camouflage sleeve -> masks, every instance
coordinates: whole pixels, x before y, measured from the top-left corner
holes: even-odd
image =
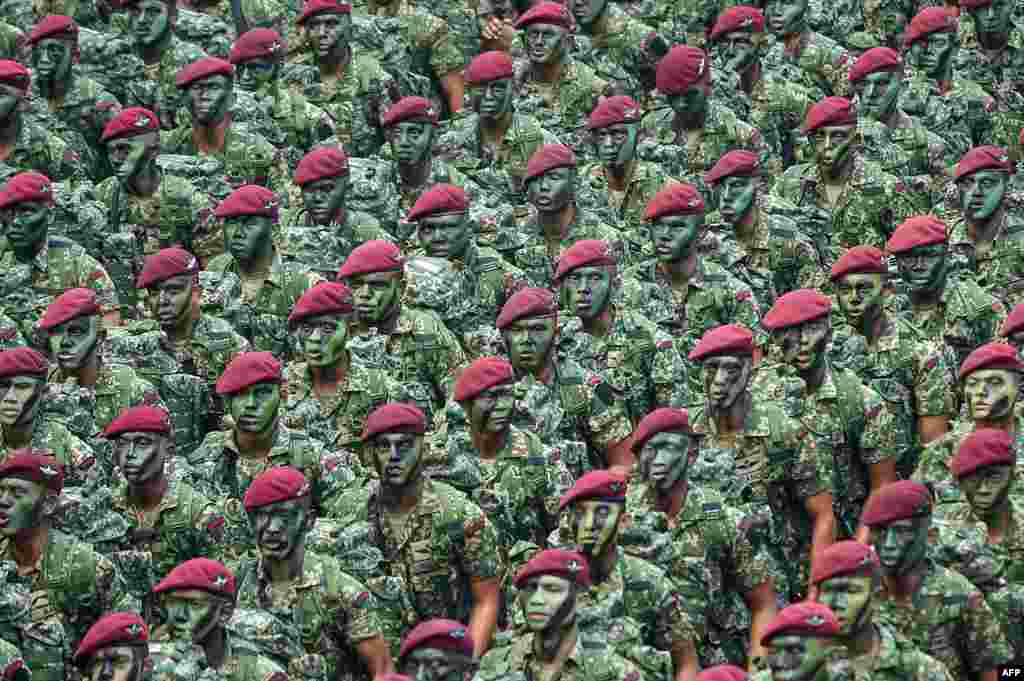
[[[430,64],[435,75],[439,79],[459,70],[465,66],[465,59],[455,38],[448,29],[447,23],[441,19],[433,16],[424,16],[421,35],[420,46],[430,50]]]
[[[972,589],[967,595],[967,603],[960,624],[960,644],[967,666],[971,672],[977,674],[1006,663],[1013,657],[999,620],[992,611],[980,591]]]
[[[897,429],[892,412],[873,388],[863,385],[864,422],[859,449],[862,461],[866,465],[876,464],[896,457],[898,452],[894,438]]]
[[[97,302],[100,308],[100,314],[104,315],[121,310],[115,286],[111,278],[103,266],[91,256],[83,252],[79,257],[76,266],[78,277],[77,286],[92,289],[97,292]]]
[[[142,603],[134,594],[135,590],[131,589],[113,563],[108,557],[97,555],[95,566],[95,592],[101,608],[96,616],[100,616],[104,613],[112,611],[127,611],[142,612]]]
[[[7,350],[27,345],[26,341],[16,321],[5,314],[0,313],[0,351]]]
[[[656,404],[652,408],[669,407],[681,408],[688,404],[688,377],[692,368],[688,359],[682,357],[672,341],[671,336],[661,329],[657,327],[654,338],[654,348],[650,371],[651,380],[653,384]]]
[[[797,463],[785,473],[796,497],[800,499],[807,499],[816,495],[831,492],[833,488],[833,468],[832,453],[818,448],[814,437],[806,437],[806,429],[793,419],[783,418],[777,438],[776,446],[797,454],[792,459]]]
[[[942,351],[934,341],[921,341],[913,357],[914,367],[914,384],[915,412],[918,417],[947,415],[952,417],[953,405],[953,391],[949,390],[948,382],[951,375]]]
[[[655,635],[660,648],[670,649],[681,643],[690,642],[696,643],[698,637],[697,632],[684,606],[683,599],[670,578],[666,575],[662,580],[653,585],[653,600],[652,604],[657,621]]]
[[[453,394],[454,384],[459,371],[463,368],[467,361],[465,354],[457,338],[440,320],[435,318],[436,322],[427,342],[431,343],[432,347],[422,349],[425,353],[423,361],[428,362],[432,381],[435,389],[438,393],[437,398],[442,402]]]
[[[325,607],[332,612],[347,642],[354,645],[364,640],[381,635],[381,626],[377,614],[378,602],[371,592],[359,580],[339,570],[332,569],[327,577],[328,582],[323,594]]]
[[[583,430],[590,445],[602,452],[606,452],[613,445],[627,438],[632,433],[632,425],[626,412],[624,402],[615,392],[611,385],[604,377],[593,372],[585,379],[587,383],[583,388],[588,394],[585,417],[582,424]]]
[[[730,286],[723,291],[725,312],[727,311],[729,323],[742,325],[753,331],[755,335],[755,342],[762,347],[766,347],[768,340],[768,333],[760,326],[760,316],[762,312],[756,298],[749,286],[737,279],[730,277],[732,281]]]
[[[460,514],[462,522],[463,546],[462,567],[468,577],[484,580],[497,579],[502,572],[499,558],[497,533],[493,525],[481,509],[467,499],[462,501]]]
[[[917,467],[914,472],[913,479],[925,482],[941,482],[949,480],[951,476],[947,462],[951,460],[954,455],[959,438],[952,432],[947,434],[931,442],[924,447]]]
[[[749,523],[743,523],[744,515],[735,509],[729,509],[723,521],[730,544],[728,548],[731,561],[731,571],[735,576],[735,582],[743,592],[748,592],[766,582],[770,576],[770,567],[763,553],[759,552],[751,535],[752,530]]]

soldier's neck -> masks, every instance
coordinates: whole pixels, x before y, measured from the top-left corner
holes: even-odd
[[[202,155],[221,153],[225,149],[226,141],[226,135],[230,127],[231,121],[231,114],[226,114],[221,120],[212,125],[203,125],[197,122],[193,123],[192,140],[198,153]]]
[[[550,62],[539,64],[535,62],[531,64],[531,73],[533,80],[544,83],[555,83],[559,81],[564,70],[564,58],[558,58]]]
[[[328,366],[309,366],[312,382],[312,389],[315,396],[328,396],[338,394],[340,385],[345,381],[349,365],[349,360],[347,353],[343,353],[336,364]]]
[[[663,270],[668,276],[672,288],[677,289],[686,287],[698,268],[699,262],[698,254],[694,246],[688,255],[680,259],[663,262],[661,266]]]
[[[343,77],[351,60],[352,54],[351,47],[346,45],[340,49],[333,51],[327,56],[321,59],[318,58],[317,63],[321,80],[328,82],[339,80]]]
[[[614,307],[609,301],[599,315],[588,318],[580,317],[583,329],[587,333],[597,338],[603,338],[607,336],[613,326],[615,319],[615,312]]]
[[[974,430],[989,429],[1000,430],[1011,433],[1016,433],[1016,421],[1014,417],[1015,411],[1015,404],[1007,410],[1007,414],[1002,418],[990,419],[978,419],[974,420]]]
[[[58,111],[63,105],[66,94],[71,90],[74,83],[74,75],[70,70],[66,78],[56,78],[39,81],[39,90],[43,97],[47,102],[49,109],[51,113]]]
[[[851,654],[850,657],[859,657],[872,654],[877,651],[880,642],[880,638],[876,629],[873,623],[873,619],[870,612],[865,617],[859,629],[846,641],[846,645]],[[868,604],[866,608],[872,608],[873,604]]]
[[[1004,201],[999,207],[988,219],[978,222],[967,220],[967,230],[968,236],[975,244],[983,244],[993,242],[1006,214]]]
[[[533,376],[535,380],[546,385],[550,384],[553,380],[555,375],[554,353],[553,348],[548,350],[548,354],[543,363],[525,371],[524,373]]]
[[[154,161],[145,167],[141,172],[128,178],[125,184],[125,189],[132,195],[143,197],[148,197],[154,195],[159,188],[162,178],[162,174]]]
[[[977,34],[977,38],[979,45],[984,51],[997,52],[1001,51],[1007,47],[1009,36],[1009,32],[999,32],[995,33],[989,32],[979,32]]]
[[[617,546],[614,541],[610,541],[599,555],[588,558],[588,565],[591,577],[594,584],[599,584],[604,582],[611,574],[615,567],[618,557]]]
[[[23,118],[20,112],[14,111],[5,119],[0,122],[0,161],[5,160],[13,153],[15,147],[23,126]]]
[[[940,285],[934,288],[928,289],[911,290],[909,293],[909,298],[911,302],[912,308],[926,308],[933,307],[939,304],[945,289],[945,280]]]
[[[33,569],[41,559],[48,543],[50,527],[49,522],[42,522],[37,526],[18,532],[13,543],[12,551],[15,563],[19,571]]]
[[[356,329],[356,335],[360,335],[367,332],[371,329],[376,329],[379,334],[384,335],[390,335],[395,329],[402,310],[400,302],[392,310],[379,320],[372,322],[368,322],[359,320]]]
[[[474,446],[481,460],[490,461],[494,461],[505,446],[511,429],[507,427],[498,432],[493,432],[488,430],[480,431],[475,428],[471,428],[471,438]]]
[[[851,176],[854,166],[854,156],[851,152],[841,164],[830,166],[820,166],[821,170],[821,174],[827,187],[844,187]]]
[[[988,511],[979,514],[987,525],[989,544],[1001,544],[1009,531],[1012,518],[1008,497],[1005,495],[1001,502]]]
[[[2,426],[4,445],[10,450],[25,448],[30,447],[37,420],[35,417],[22,424],[6,425]]]
[[[348,223],[347,217],[349,216],[346,208],[343,204],[338,210],[329,220],[327,224],[334,226],[338,233],[347,231]]]
[[[201,643],[205,654],[206,663],[211,669],[220,670],[223,666],[225,661],[227,648],[227,632],[223,626],[214,629]]]
[[[546,664],[560,662],[564,663],[575,647],[578,637],[578,629],[575,619],[569,627],[556,627],[535,633],[533,649],[535,654],[540,661]],[[556,678],[556,674],[547,678]]]
[[[278,432],[278,422],[276,418],[271,426],[263,431],[257,432],[240,431],[236,428],[234,432],[234,439],[240,458],[252,460],[260,460],[268,457]]]
[[[159,62],[163,55],[166,49],[170,46],[173,34],[170,30],[166,36],[156,43],[149,45],[138,45],[136,50],[138,55],[146,65],[151,65]]]
[[[164,327],[163,330],[171,342],[176,344],[191,339],[196,321],[200,314],[197,300],[193,301],[190,307],[189,313],[182,319],[177,321],[172,325],[168,327]]]
[[[551,212],[537,210],[537,218],[542,230],[545,239],[549,245],[560,243],[567,233],[569,228],[576,219],[577,209],[574,199],[560,210]]]
[[[403,188],[410,189],[423,186],[427,183],[431,173],[432,167],[432,159],[431,154],[425,154],[424,160],[414,163],[398,163],[398,171]]]
[[[381,500],[386,512],[403,514],[408,513],[415,509],[422,495],[423,479],[418,474],[415,483],[398,487],[381,485]]]
[[[513,112],[509,111],[495,118],[481,116],[478,118],[479,124],[479,129],[482,142],[493,146],[500,146],[508,129],[512,126]]]
[[[246,260],[236,259],[241,274],[243,278],[264,277],[269,273],[272,266],[274,255],[273,245],[269,245],[269,247],[252,259]]]
[[[304,540],[300,539],[298,544],[290,555],[285,560],[266,560],[265,565],[265,573],[271,583],[280,584],[286,584],[291,583],[300,578],[303,573],[305,550],[306,549]]]
[[[864,337],[869,348],[874,347],[881,336],[889,329],[891,325],[890,321],[879,304],[868,309],[858,325],[854,325],[855,330]]]
[[[688,493],[688,480],[684,477],[675,483],[671,489],[664,493],[658,490],[656,501],[656,509],[666,514],[669,526],[676,527],[676,519],[685,504]]]
[[[927,564],[923,561],[905,574],[893,575],[883,575],[883,582],[886,592],[890,599],[898,603],[907,604],[911,602],[914,594],[919,590],[924,581]]]
[[[68,371],[67,375],[77,379],[79,385],[83,387],[95,387],[98,381],[99,374],[101,369],[101,363],[99,357],[98,348],[95,347],[81,367]]]
[[[727,407],[723,409],[709,409],[715,422],[717,432],[719,436],[730,437],[742,432],[749,414],[752,408],[752,394],[748,391],[744,391]]]
[[[605,175],[610,189],[614,191],[625,191],[633,174],[636,164],[636,160],[631,160],[624,164],[614,164],[605,166]]]
[[[734,234],[738,242],[745,247],[749,248],[753,243],[757,234],[757,227],[760,216],[760,209],[758,202],[758,198],[756,195],[747,213],[738,221],[733,226]]]
[[[131,506],[145,511],[149,511],[157,508],[164,497],[169,485],[168,481],[165,475],[163,473],[137,486],[129,485],[128,492],[128,501]]]
[[[806,395],[813,395],[822,385],[827,375],[828,370],[828,366],[824,359],[820,359],[817,363],[807,370],[798,372],[801,379],[803,379],[806,385]]]
[[[28,263],[35,259],[41,252],[48,239],[48,235],[44,234],[40,239],[24,248],[11,248],[16,260],[21,263]]]
[[[744,93],[748,95],[752,94],[753,90],[762,78],[762,69],[760,60],[756,60],[744,71],[740,73],[740,86]]]

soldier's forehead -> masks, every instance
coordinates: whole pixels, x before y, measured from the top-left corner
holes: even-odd
[[[166,593],[166,598],[174,600],[195,601],[205,601],[210,599],[210,594],[204,590],[196,589],[176,589]]]
[[[130,645],[118,644],[99,648],[93,655],[93,659],[108,658],[117,658],[132,657],[134,653],[135,647]]]

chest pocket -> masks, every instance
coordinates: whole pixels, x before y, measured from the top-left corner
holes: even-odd
[[[958,651],[960,644],[957,639],[957,625],[967,604],[967,595],[962,593],[948,594],[940,591],[926,593],[926,614],[918,616],[918,625],[915,629],[916,638],[925,645],[921,648],[941,661],[946,662],[953,674],[953,667],[947,663],[955,659],[957,668],[962,668]],[[927,619],[927,624],[923,626],[922,619]]]
[[[866,370],[863,375],[865,380],[871,385],[882,398],[889,410],[895,417],[896,432],[895,437],[896,446],[901,453],[913,448],[916,440],[916,420],[913,413],[914,397],[913,393],[903,382],[899,372],[890,369],[879,368]]]
[[[32,670],[32,678],[47,681],[65,681],[65,668],[64,661],[70,653],[69,643],[63,625],[57,617],[50,617],[43,621],[35,621],[23,629],[21,640],[21,651],[27,666]],[[33,596],[33,602],[39,594],[37,591]]]
[[[420,618],[441,616],[445,611],[445,597],[452,586],[449,582],[449,570],[446,564],[440,564],[435,560],[433,542],[429,539],[410,541],[407,556],[410,567],[410,581],[412,593]]]

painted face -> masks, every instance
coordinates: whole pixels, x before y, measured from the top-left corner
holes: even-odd
[[[569,309],[574,310],[579,317],[584,320],[591,320],[601,315],[611,300],[613,275],[610,268],[605,266],[581,267],[571,271],[566,275],[562,283],[562,288],[566,293]]]
[[[381,478],[382,484],[395,488],[402,488],[410,485],[417,481],[423,437],[408,433],[383,433],[375,438],[372,443],[372,456]]]
[[[782,350],[784,361],[799,371],[804,372],[817,368],[824,361],[825,351],[831,338],[831,328],[829,318],[825,316],[772,332]]]
[[[536,23],[528,26],[526,30],[526,41],[528,57],[533,65],[544,65],[553,63],[562,59],[566,48],[566,41],[567,31],[561,27],[550,24],[542,24]]]
[[[514,90],[512,78],[505,78],[484,83],[476,87],[476,111],[483,118],[492,120],[500,118],[510,111],[512,107],[512,98]]]
[[[614,542],[624,506],[623,502],[607,501],[596,499],[587,499],[574,502],[570,510],[571,533],[575,538],[577,550],[587,556],[599,556]]]
[[[1010,21],[1013,10],[1013,4],[1008,0],[993,0],[989,5],[981,7],[973,7],[968,10],[970,15],[974,19],[975,25],[979,33],[1003,35],[1007,34],[1011,25]]]
[[[193,119],[202,126],[212,126],[219,123],[223,120],[230,108],[233,96],[233,82],[227,75],[214,75],[192,83],[188,90],[189,104]]]
[[[353,293],[354,305],[357,317],[365,323],[371,324],[379,322],[389,317],[400,301],[401,272],[376,272],[352,277],[348,283]]]
[[[828,176],[836,176],[845,165],[851,154],[856,129],[856,125],[842,125],[840,126],[825,126],[814,131],[812,137],[814,145],[816,161],[820,169]]]
[[[575,615],[575,599],[572,582],[565,578],[555,575],[539,575],[524,581],[518,590],[519,603],[531,631],[536,632],[550,630],[572,621]]]
[[[875,120],[886,120],[892,115],[896,108],[903,82],[902,74],[894,71],[883,71],[869,74],[856,84],[861,106],[861,110],[864,115]]]
[[[771,639],[770,644],[771,652],[768,660],[773,681],[811,681],[827,660],[828,646],[824,639],[790,634],[782,634]]]
[[[598,157],[603,164],[616,167],[622,167],[632,161],[635,155],[638,124],[618,123],[607,127],[595,130],[592,133]]]
[[[264,560],[268,560],[281,562],[289,559],[297,548],[303,544],[305,535],[309,528],[310,520],[309,500],[305,498],[279,502],[255,509],[249,515],[251,525],[259,551]]]
[[[25,98],[21,90],[9,84],[0,84],[0,121],[6,121],[17,108],[19,103]]]
[[[947,271],[946,262],[947,244],[933,244],[926,246],[920,246],[897,255],[897,265],[901,277],[911,291],[922,292],[938,290],[943,286]]]
[[[455,652],[441,649],[425,647],[419,647],[408,654],[403,660],[401,673],[416,681],[462,681],[464,672],[464,663]]]
[[[1014,467],[1010,465],[989,465],[981,468],[965,476],[959,478],[958,483],[969,503],[976,512],[983,516],[987,515],[993,510],[1004,506],[1009,494],[1014,474]]]
[[[128,483],[137,486],[154,479],[162,473],[168,448],[168,438],[160,433],[142,432],[127,432],[118,436],[114,443],[114,456],[117,464]]]
[[[657,433],[645,442],[640,452],[640,469],[644,477],[651,482],[659,492],[668,492],[681,480],[685,479],[689,461],[690,438],[687,433],[679,431]]]
[[[249,386],[229,397],[231,413],[235,421],[236,427],[240,432],[255,433],[267,433],[276,425],[281,399],[281,393],[279,385],[268,382],[261,382]]]
[[[531,179],[527,185],[528,200],[532,203],[539,212],[550,213],[558,213],[571,203],[575,197],[575,168],[560,167],[549,170],[538,177]]]
[[[434,127],[431,123],[423,121],[402,121],[391,127],[388,132],[393,155],[399,163],[412,165],[425,161],[431,153],[434,131]]]
[[[348,177],[324,178],[307,184],[302,187],[302,195],[304,206],[316,225],[328,225],[345,206],[348,184]]]
[[[339,14],[320,14],[309,18],[306,22],[305,29],[310,39],[310,43],[320,59],[328,58],[343,51],[349,44],[351,33],[351,19],[349,15]]]
[[[722,411],[728,409],[735,403],[736,399],[745,392],[749,383],[751,372],[751,359],[747,357],[722,355],[707,358],[703,363],[704,387],[709,406],[714,411]]]
[[[883,301],[883,275],[876,273],[855,273],[844,276],[837,284],[836,291],[839,304],[848,322],[856,328],[861,328],[863,320],[867,317],[873,317],[881,308]]]
[[[99,337],[100,318],[96,315],[76,317],[49,330],[49,345],[52,355],[56,357],[61,369],[68,370],[75,370],[80,369],[86,365],[97,345]]]
[[[602,14],[607,4],[607,0],[571,0],[569,4],[571,10],[576,21],[583,26],[591,26]]]
[[[154,317],[158,320],[162,328],[177,328],[186,323],[192,313],[193,283],[194,276],[190,274],[183,274],[165,280],[156,284],[154,288],[156,295],[151,296]]]
[[[305,318],[296,324],[296,332],[302,343],[303,356],[308,364],[315,367],[326,367],[333,366],[339,362],[344,351],[348,335],[347,321],[343,315],[334,313]]]
[[[171,30],[171,19],[169,5],[162,0],[141,0],[143,1],[129,5],[129,26],[136,43],[144,47],[148,47],[160,43]]]
[[[1020,379],[1018,373],[1005,369],[979,369],[968,375],[964,380],[964,393],[971,418],[976,421],[980,420],[997,421],[1005,419],[1012,414],[1019,395]]]
[[[194,589],[181,589],[167,592],[162,600],[167,617],[166,624],[170,639],[179,641],[184,640],[198,644],[205,640],[218,625],[219,616],[222,604],[205,591]]]
[[[930,518],[912,518],[897,520],[887,525],[871,528],[871,542],[878,554],[883,572],[892,576],[907,574],[920,564],[925,558],[928,547],[928,533],[930,526]]]
[[[140,647],[123,645],[101,647],[91,658],[85,669],[86,678],[90,681],[140,681],[142,677],[143,657]]]
[[[39,201],[27,201],[12,205],[0,210],[0,219],[3,223],[5,236],[13,249],[17,251],[36,251],[47,234],[49,206],[45,202]]]
[[[510,353],[510,361],[517,370],[528,373],[532,373],[544,367],[553,348],[557,329],[556,316],[534,317],[517,320],[503,330],[503,336]]]
[[[137,136],[112,140],[107,145],[107,155],[116,176],[124,184],[128,183],[130,179],[139,176],[147,166],[152,154],[149,150],[156,146],[155,141],[156,134]]]
[[[662,262],[677,262],[687,258],[699,240],[704,228],[705,220],[704,213],[696,214],[663,216],[651,224],[651,233],[658,260]]]
[[[250,60],[236,64],[236,71],[239,87],[244,90],[256,93],[275,80],[277,62],[271,59],[264,58]]]
[[[802,32],[806,27],[805,17],[807,6],[807,0],[772,0],[766,7],[768,30],[777,35],[789,35]]]
[[[719,211],[725,221],[731,224],[740,223],[750,211],[753,206],[761,180],[753,176],[731,176],[723,179],[718,185],[719,201]]]
[[[870,612],[873,589],[873,577],[869,574],[847,574],[825,580],[819,584],[817,601],[830,608],[839,620],[841,635],[847,637],[858,631]]]
[[[948,78],[950,65],[954,51],[957,46],[956,37],[952,32],[943,32],[932,33],[914,43],[910,49],[910,56],[914,65],[926,74],[928,78],[935,80],[944,80]]]
[[[993,216],[1002,204],[1008,185],[1008,175],[1003,172],[992,170],[980,170],[961,179],[958,184],[963,212],[968,219],[974,222],[984,222]]]
[[[18,533],[38,526],[41,519],[42,505],[46,490],[42,484],[14,477],[0,478],[0,536],[13,537]]]
[[[428,256],[447,259],[452,258],[462,258],[465,254],[473,234],[472,226],[467,214],[460,214],[434,215],[423,218],[418,224],[418,237]]]
[[[727,69],[740,73],[747,71],[757,61],[758,51],[754,44],[753,37],[749,31],[742,30],[728,33],[721,37],[715,44],[715,51],[726,65]]]
[[[0,378],[0,425],[7,427],[21,428],[29,424],[35,419],[41,403],[40,398],[45,387],[46,382],[44,378],[24,375]]]
[[[37,43],[32,49],[32,59],[34,70],[41,81],[50,82],[58,82],[66,80],[70,76],[73,50],[71,42],[63,39],[45,38]]]
[[[224,220],[224,231],[228,249],[235,259],[242,262],[252,262],[268,252],[274,222],[271,217],[258,215],[247,215],[230,217]]]
[[[704,83],[695,83],[682,93],[667,96],[668,103],[675,114],[685,119],[694,121],[703,119],[707,109],[709,94],[708,86]]]
[[[880,22],[882,31],[886,44],[891,46],[895,44],[897,40],[906,30],[909,20],[908,15],[899,8],[895,6],[883,7],[880,13]]]
[[[515,402],[512,383],[505,383],[489,388],[478,395],[469,403],[469,418],[474,432],[483,432],[498,433],[503,432],[509,428],[514,410]]]

